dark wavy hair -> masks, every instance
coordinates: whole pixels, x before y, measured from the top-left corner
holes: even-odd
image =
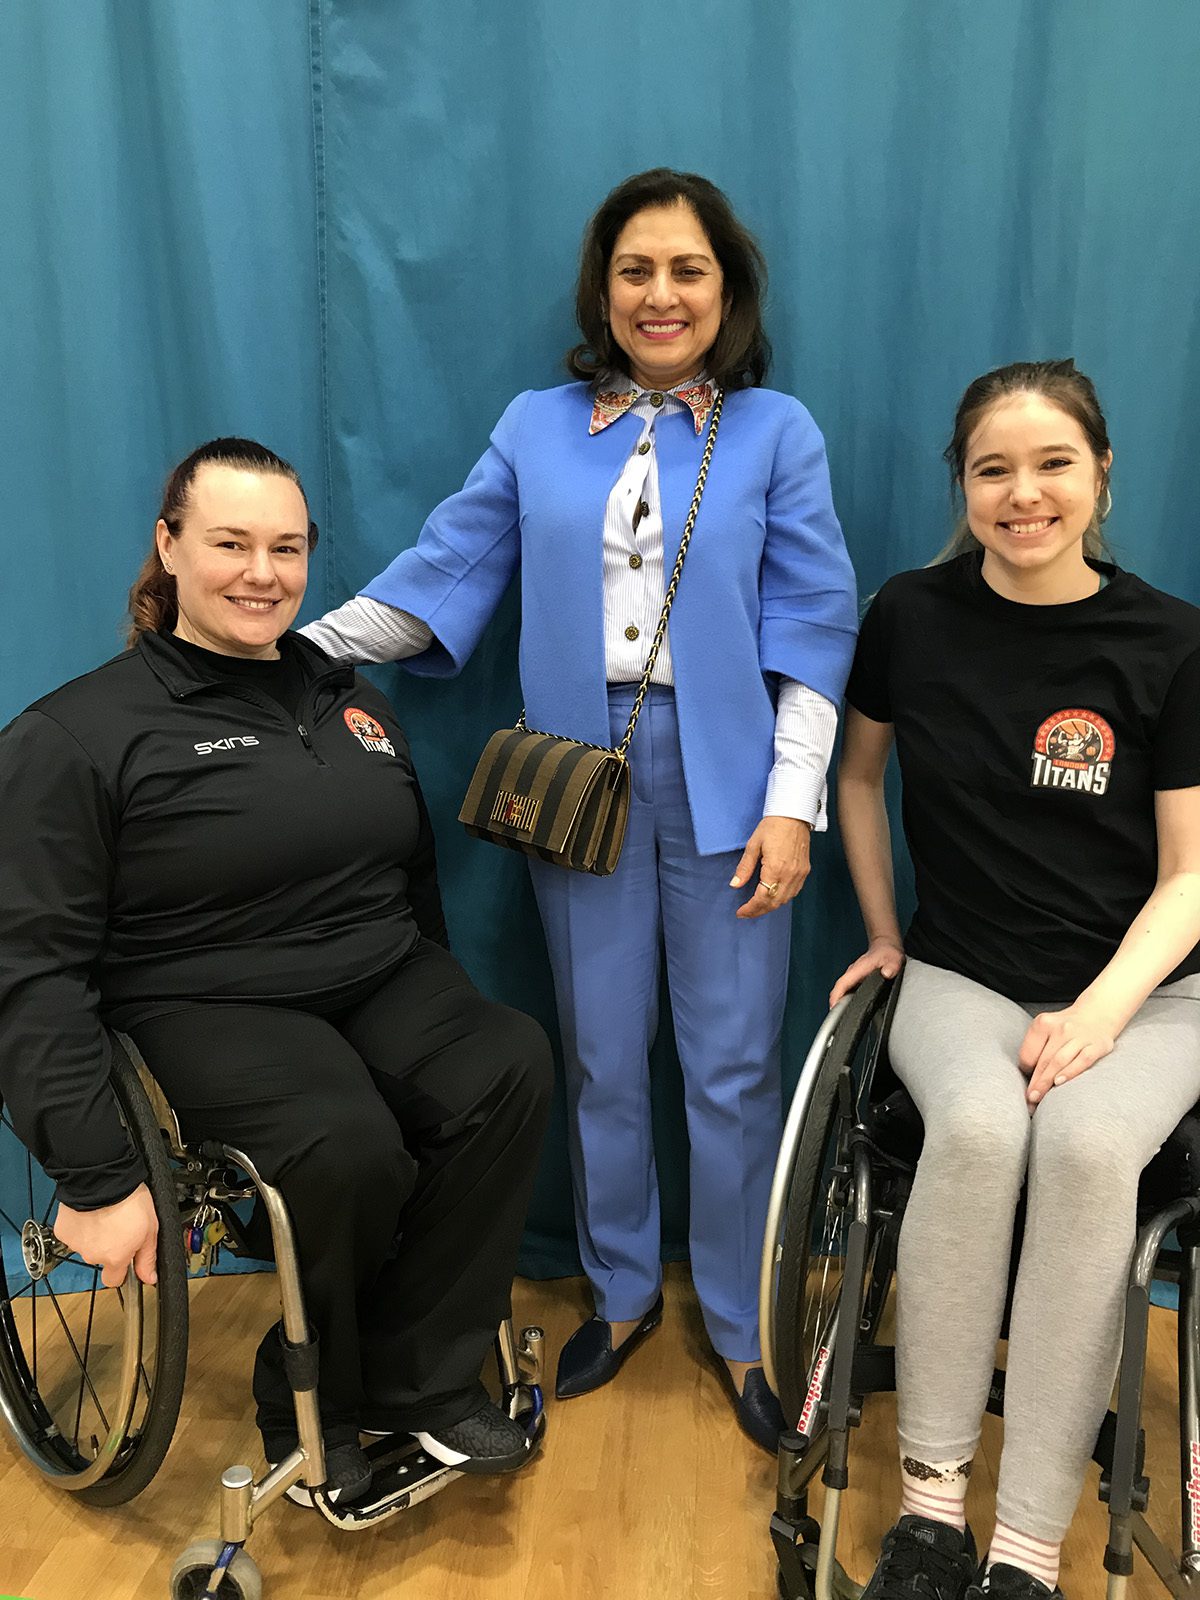
[[[1084,555],[1103,559],[1109,553],[1100,527],[1109,510],[1099,510],[1109,488],[1109,469],[1102,464],[1110,449],[1107,424],[1093,382],[1068,359],[1012,363],[985,373],[968,384],[957,409],[952,437],[942,455],[950,472],[952,504],[960,503],[968,442],[987,411],[999,401],[1021,393],[1036,394],[1066,413],[1079,425],[1097,462],[1102,477],[1096,511],[1083,537]],[[954,533],[936,560],[947,560],[979,547],[965,516],[960,514]]]
[[[722,272],[728,309],[705,363],[707,374],[725,390],[762,385],[769,367],[772,351],[763,327],[762,310],[768,271],[759,245],[737,217],[723,192],[702,176],[659,167],[628,177],[606,197],[587,225],[582,244],[575,298],[576,317],[583,339],[566,353],[566,366],[573,377],[593,382],[608,370],[628,371],[626,354],[612,337],[606,312],[609,267],[616,241],[625,224],[641,210],[683,202],[692,210],[708,238]]]
[[[199,468],[214,462],[252,471],[283,476],[296,485],[308,506],[307,496],[295,467],[258,442],[233,436],[210,441],[196,448],[173,469],[166,480],[158,516],[176,538],[180,533],[191,490]],[[128,603],[131,623],[125,642],[132,647],[143,632],[173,630],[178,618],[176,579],[163,565],[155,539],[131,590]],[[318,542],[318,528],[310,518],[308,530],[308,545],[310,552]]]

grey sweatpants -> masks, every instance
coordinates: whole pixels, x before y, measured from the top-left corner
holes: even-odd
[[[1007,1289],[1013,1220],[1023,1178],[1028,1178],[1027,1216],[1008,1342],[1004,1441],[996,1515],[1008,1525],[1039,1539],[1061,1541],[1073,1514],[1119,1361],[1124,1289],[1135,1233],[1139,1173],[1200,1095],[1200,979],[1188,978],[1154,992],[1121,1034],[1112,1053],[1078,1078],[1049,1091],[1031,1114],[1016,1057],[1031,1018],[1038,1010],[1061,1009],[1065,1002],[1017,1003],[957,974],[909,959],[889,1039],[891,1061],[925,1119],[925,1140],[899,1242],[897,1344],[900,1440],[903,1453],[931,1463],[970,1456],[978,1443]]]

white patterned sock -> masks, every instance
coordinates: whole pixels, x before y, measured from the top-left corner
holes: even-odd
[[[916,1515],[949,1524],[961,1530],[966,1526],[964,1504],[971,1467],[971,1458],[958,1458],[942,1462],[926,1463],[901,1452],[901,1480],[902,1488],[901,1515]]]

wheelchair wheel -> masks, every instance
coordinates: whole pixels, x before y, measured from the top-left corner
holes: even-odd
[[[776,1262],[773,1353],[779,1398],[788,1422],[811,1435],[818,1429],[812,1409],[831,1355],[840,1310],[846,1235],[853,1211],[849,1136],[855,1124],[860,1087],[878,1052],[889,985],[875,974],[856,991],[828,1033],[813,1066],[811,1081],[796,1092],[806,1092],[806,1103],[779,1219],[775,1248]],[[894,1256],[885,1224],[869,1242],[863,1315],[858,1338],[873,1339],[884,1309]]]
[[[170,1577],[170,1600],[200,1600],[209,1590],[208,1581],[217,1562],[226,1548],[222,1541],[210,1539],[197,1542],[189,1546],[174,1563]],[[216,1600],[262,1600],[262,1582],[257,1565],[242,1548],[233,1555],[215,1590]]]
[[[122,1504],[147,1486],[167,1453],[175,1427],[185,1381],[188,1319],[187,1274],[181,1239],[176,1186],[155,1117],[135,1072],[121,1048],[114,1044],[110,1079],[122,1118],[142,1159],[159,1222],[156,1287],[143,1286],[130,1274],[121,1288],[104,1289],[98,1269],[63,1251],[48,1228],[54,1204],[53,1184],[17,1139],[6,1111],[0,1105],[0,1167],[8,1184],[0,1198],[0,1410],[23,1453],[47,1477],[94,1506]]]

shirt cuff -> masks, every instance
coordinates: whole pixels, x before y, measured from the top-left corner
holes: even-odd
[[[360,594],[298,631],[337,662],[376,663],[405,659],[423,652],[433,641],[433,633],[429,626],[409,613]]]
[[[815,786],[807,776],[781,769],[777,762],[769,778],[763,815],[786,817],[808,822],[815,833],[827,831],[828,790],[824,778]]]
[[[837,706],[809,686],[787,678],[780,678],[777,703],[775,737],[775,762],[768,780],[764,814],[789,817],[808,822],[816,832],[825,832],[829,824],[826,774],[832,754],[837,725]]]

